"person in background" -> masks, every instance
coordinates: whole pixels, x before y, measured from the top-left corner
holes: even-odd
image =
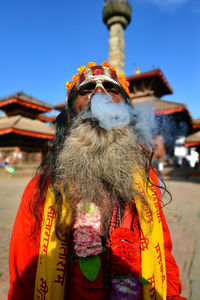
[[[160,156],[158,155],[155,160],[154,160],[152,164],[153,168],[155,168],[159,176],[163,179],[164,179],[164,165],[162,161]]]

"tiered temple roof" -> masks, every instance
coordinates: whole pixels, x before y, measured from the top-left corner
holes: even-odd
[[[33,97],[23,93],[24,92],[19,92],[12,95],[10,95],[6,97],[0,98],[0,109],[4,111],[7,115],[7,116],[11,116],[19,114],[30,118],[34,118],[35,119],[37,115],[38,115],[45,112],[51,112],[52,108],[52,106],[44,102]]]
[[[172,94],[173,94],[173,91],[162,72],[160,69],[156,69],[147,72],[136,74],[132,76],[128,76],[126,79],[130,82],[130,89],[132,93],[132,98],[137,98],[143,95],[150,95],[153,91],[154,96],[158,97],[162,97],[163,95]],[[150,94],[147,93],[150,92]]]
[[[197,132],[192,134],[187,137],[185,142],[185,146],[190,147],[196,146],[200,146],[200,131]]]
[[[8,117],[0,119],[0,134],[4,134],[15,133],[22,135],[32,136],[37,137],[44,138],[48,138],[52,139],[54,136],[54,132],[53,128],[43,122],[40,121],[36,119],[34,120],[18,115],[16,116]]]
[[[42,114],[43,113],[51,112],[52,106],[44,102],[26,94],[20,92],[6,97],[0,98],[0,109],[4,112],[4,116],[0,120],[0,147],[17,146],[24,150],[29,151],[39,151],[45,148],[45,144],[50,140],[54,139],[55,130],[53,125],[49,125],[45,122],[52,122],[52,118]]]
[[[193,129],[196,130],[200,130],[200,118],[198,119],[193,120]]]
[[[193,120],[193,124],[192,125],[194,132],[194,133],[189,135],[189,136],[186,137],[185,146],[190,147],[198,146],[199,152],[200,150],[200,118],[198,119]]]
[[[171,114],[187,110],[186,105],[182,103],[173,102],[160,99],[160,97],[166,95],[173,94],[173,91],[161,70],[160,69],[156,69],[143,73],[136,74],[132,76],[129,76],[126,78],[130,83],[131,99],[133,104],[137,102],[144,102],[148,99],[151,99],[152,105],[154,110],[157,115]]]
[[[179,136],[186,136],[192,132],[192,118],[185,104],[160,99],[160,97],[167,95],[173,94],[173,91],[161,70],[159,69],[152,70],[141,74],[138,68],[137,72],[134,76],[129,76],[126,78],[130,83],[131,100],[132,104],[138,103],[145,104],[148,100],[151,107],[155,112],[157,127],[157,134],[163,136],[165,145],[167,151],[171,152],[175,141]]]
[[[41,114],[37,116],[37,119],[42,121],[51,123],[55,122],[56,116],[49,116],[45,114]]]

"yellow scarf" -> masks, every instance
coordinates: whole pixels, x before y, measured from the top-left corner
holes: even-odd
[[[65,289],[67,266],[66,260],[67,254],[67,248],[66,237],[63,237],[63,241],[57,238],[55,231],[55,210],[53,206],[55,198],[51,186],[48,189],[44,208],[42,230],[41,228],[40,248],[38,260],[36,279],[35,286],[34,300],[51,300],[55,299],[64,300],[65,298]],[[71,212],[69,207],[65,204],[62,209],[62,214],[61,218],[65,220],[66,226],[69,226],[71,218]]]
[[[146,185],[146,178],[143,173],[139,173],[134,176],[134,189],[144,196],[148,202],[148,206],[141,203],[140,196],[134,196],[136,206],[138,213],[141,231],[141,268],[142,276],[149,281],[152,285],[143,285],[143,299],[146,300],[166,300],[166,274],[165,263],[164,242],[162,224],[160,213],[160,200],[157,198],[154,186]],[[44,209],[43,220],[43,224],[41,232],[40,250],[39,253],[36,278],[34,300],[50,300],[54,299],[65,300],[65,288],[67,269],[66,256],[67,258],[67,243],[57,238],[55,232],[55,211],[53,207],[54,200],[54,196],[51,186],[48,190]],[[71,218],[71,213],[69,208],[66,204],[62,211],[62,219],[66,221],[66,226],[69,226]]]
[[[144,196],[148,202],[148,206],[143,204],[142,204],[140,196],[134,196],[135,201],[140,223],[141,232],[140,236],[141,240],[141,270],[142,276],[149,281],[152,285],[143,285],[143,299],[146,300],[154,299],[159,300],[166,300],[166,288],[167,290],[166,281],[165,254],[164,249],[164,239],[163,234],[162,221],[160,213],[160,199],[157,198],[155,187],[149,183],[147,186],[146,180],[146,176],[142,173],[137,173],[134,177],[134,189]]]

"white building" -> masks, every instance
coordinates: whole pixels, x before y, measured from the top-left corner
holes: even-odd
[[[177,139],[175,143],[174,152],[175,159],[180,166],[184,165],[184,159],[189,162],[190,167],[195,167],[195,165],[198,161],[199,154],[198,153],[196,150],[196,147],[185,147],[185,137],[181,137]]]

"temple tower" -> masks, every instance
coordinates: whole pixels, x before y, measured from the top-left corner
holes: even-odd
[[[117,68],[117,71],[119,74],[124,73],[125,54],[124,53],[125,44],[124,37],[124,31],[126,27],[127,27],[131,20],[131,8],[127,0],[105,0],[104,4],[103,15],[103,21],[107,26],[110,32],[109,43],[109,63]]]

